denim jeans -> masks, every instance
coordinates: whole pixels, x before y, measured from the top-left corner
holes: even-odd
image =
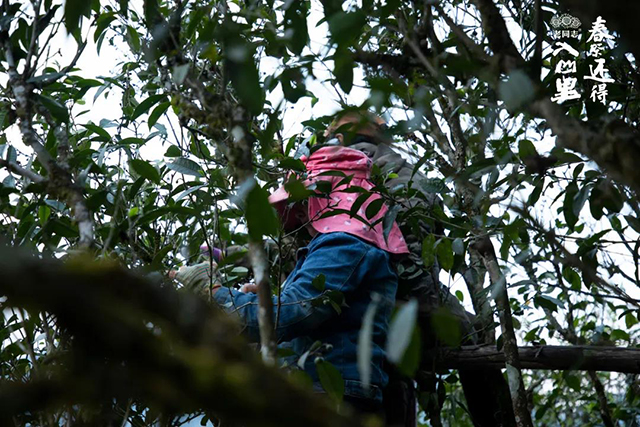
[[[292,349],[299,358],[317,341],[328,344],[329,351],[322,357],[338,369],[344,381],[346,396],[382,401],[382,389],[388,381],[388,375],[383,371],[384,351],[389,321],[394,305],[398,279],[392,267],[389,254],[373,245],[347,233],[336,232],[317,235],[306,247],[299,250],[296,266],[283,285],[280,300],[280,313],[276,331],[280,346]],[[227,311],[237,315],[244,326],[244,332],[253,341],[259,341],[258,316],[258,299],[256,294],[245,294],[232,289],[223,288],[214,294],[215,301]],[[365,313],[375,293],[377,301],[372,331],[370,388],[363,387],[357,363],[357,344]],[[333,291],[338,291],[344,298],[344,304],[337,311],[334,304],[322,302]],[[304,368],[319,388],[319,381],[313,357],[307,357]],[[321,273],[325,278],[324,287],[312,283]],[[274,296],[274,319],[277,300]]]

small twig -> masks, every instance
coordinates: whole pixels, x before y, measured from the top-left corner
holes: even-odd
[[[464,47],[477,59],[488,62],[490,61],[490,57],[484,50],[484,49],[469,37],[460,26],[459,27],[452,18],[448,16],[441,6],[436,4],[435,7],[452,31],[458,38],[461,42]]]
[[[130,398],[128,401],[127,405],[123,418],[122,422],[121,427],[126,427],[126,426],[128,422],[129,415],[132,403],[132,399]]]
[[[25,63],[25,67],[23,76],[25,79],[28,78],[31,70],[31,59],[36,48],[37,35],[38,27],[38,23],[40,16],[39,12],[41,6],[42,0],[38,0],[37,2],[32,1],[32,5],[34,8],[34,15],[31,39],[29,48],[27,52],[27,57]]]

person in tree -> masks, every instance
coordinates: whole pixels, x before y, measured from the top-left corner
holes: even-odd
[[[383,367],[387,332],[399,280],[392,264],[392,257],[407,254],[408,249],[397,224],[393,223],[385,234],[381,220],[388,211],[384,203],[369,220],[364,218],[369,205],[382,197],[374,192],[357,210],[354,217],[349,214],[359,193],[347,191],[356,187],[367,192],[374,187],[370,180],[371,160],[361,151],[339,146],[324,146],[301,158],[307,169],[306,179],[289,176],[288,189],[296,180],[305,187],[319,191],[303,202],[291,202],[290,194],[282,187],[270,196],[270,201],[279,213],[286,231],[306,226],[313,239],[298,251],[296,265],[282,286],[280,301],[274,296],[274,316],[277,320],[276,333],[281,348],[291,349],[297,357],[308,354],[300,363],[313,380],[315,389],[322,391],[315,363],[319,356],[337,368],[344,381],[344,400],[361,412],[382,413],[383,390],[389,379]],[[213,299],[225,310],[238,316],[249,339],[259,342],[258,313],[258,299],[251,286],[243,287],[244,292],[215,284],[213,288]],[[369,380],[364,379],[357,363],[358,341],[365,313],[371,304],[375,304],[372,328]],[[189,287],[208,286],[210,273],[206,263],[182,269],[171,275]],[[337,176],[336,171],[350,177]]]
[[[422,240],[429,235],[444,237],[444,228],[436,218],[436,210],[443,212],[442,201],[434,192],[427,191],[423,184],[427,177],[419,171],[414,171],[414,166],[392,148],[393,141],[389,135],[385,120],[371,113],[360,111],[347,111],[338,115],[324,133],[328,145],[339,144],[363,152],[379,169],[383,175],[392,177],[384,181],[384,186],[395,201],[398,209],[399,226],[406,237],[410,252],[407,257],[398,258],[398,267],[400,278],[400,289],[398,295],[400,299],[417,298],[423,310],[434,310],[443,305],[450,305],[466,328],[470,327],[468,318],[459,302],[444,289],[439,280],[440,267],[436,258],[430,267],[425,267],[422,255]]]
[[[352,110],[339,113],[325,132],[326,144],[344,146],[364,152],[384,175],[392,177],[384,182],[384,186],[397,203],[399,227],[407,240],[409,255],[395,260],[399,278],[398,301],[402,302],[415,297],[419,303],[419,323],[421,327],[423,348],[430,349],[440,344],[431,324],[431,318],[434,313],[447,313],[449,318],[457,323],[463,344],[474,344],[477,338],[473,325],[473,315],[465,311],[459,301],[439,281],[440,269],[436,258],[430,267],[425,266],[422,256],[422,241],[430,235],[434,235],[434,240],[444,236],[444,228],[437,218],[436,211],[442,212],[442,201],[436,194],[427,190],[424,184],[427,178],[397,152],[393,148],[393,141],[383,119],[369,112]],[[500,425],[513,417],[507,385],[499,369],[483,371],[458,370],[474,425],[485,426]],[[402,377],[389,365],[390,382],[385,393],[386,419],[398,425],[415,426],[415,390],[411,379]],[[419,383],[420,389],[434,395],[436,391],[434,378],[423,374]],[[426,404],[424,409],[428,412],[440,410]]]

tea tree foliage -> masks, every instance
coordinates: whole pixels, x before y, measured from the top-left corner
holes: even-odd
[[[251,262],[242,261],[243,250],[218,266],[221,279],[228,286],[254,279],[277,294],[295,252],[266,196],[291,173],[305,170],[298,157],[322,139],[334,111],[317,111],[319,83],[336,96],[336,109],[367,110],[386,116],[394,148],[411,164],[419,190],[384,186],[398,176],[391,165],[377,164],[373,178],[391,209],[383,224],[441,224],[445,231],[423,237],[420,268],[439,264],[443,282],[474,313],[478,344],[493,345],[504,352],[515,417],[507,425],[574,425],[637,425],[639,404],[637,375],[595,372],[519,370],[517,346],[551,344],[637,347],[640,312],[640,204],[639,70],[638,5],[616,0],[607,2],[562,0],[327,1],[76,0],[3,1],[0,7],[0,167],[0,231],[6,243],[1,262],[6,275],[0,282],[4,315],[0,324],[2,420],[15,425],[87,424],[182,425],[192,419],[223,419],[253,425],[353,425],[353,419],[303,391],[305,384],[263,365],[238,337],[233,325],[209,305],[165,279],[168,270],[202,257],[201,248],[250,246]],[[456,347],[466,339],[452,324],[451,313],[441,310],[428,325],[416,325],[414,301],[397,312],[391,341],[403,347],[388,349],[402,372],[418,378],[420,406],[430,425],[472,426],[473,402],[465,401],[457,371],[420,366],[420,328],[433,331],[440,345]],[[591,22],[602,15],[613,35],[603,52],[612,79],[607,105],[591,102],[586,79],[579,99],[559,106],[553,102],[556,59],[552,54],[551,16],[568,11],[583,21],[577,76],[588,73],[586,33]],[[305,357],[317,357],[323,386],[339,401],[344,388],[335,368],[321,359],[322,343]],[[116,51],[119,58],[96,73],[80,65],[92,49],[104,58]],[[297,180],[288,179],[287,189],[300,200],[310,196]],[[427,193],[443,200],[442,208],[421,209]],[[328,295],[318,302],[342,309],[342,295]],[[306,103],[314,113],[294,117],[289,107]],[[382,205],[370,204],[362,222],[374,217]],[[297,134],[285,133],[291,123],[299,124]],[[368,92],[363,102],[354,94],[363,88]],[[407,200],[417,208],[398,210]],[[267,331],[262,346],[274,344]]]

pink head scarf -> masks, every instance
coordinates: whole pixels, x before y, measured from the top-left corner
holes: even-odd
[[[410,252],[398,226],[394,221],[386,242],[384,238],[382,221],[378,222],[373,228],[347,213],[343,213],[323,218],[319,217],[324,213],[336,209],[350,211],[353,204],[361,193],[355,192],[344,192],[348,188],[354,186],[370,191],[374,186],[370,180],[371,160],[363,153],[357,150],[340,146],[327,146],[319,149],[308,157],[304,156],[300,159],[305,163],[308,173],[308,178],[304,183],[307,187],[316,181],[326,181],[330,183],[332,190],[328,198],[312,197],[308,198],[308,217],[311,221],[311,226],[320,233],[341,232],[349,233],[373,244],[379,248],[394,254],[405,254]],[[384,203],[380,210],[371,219],[367,219],[365,213],[368,206],[376,200],[381,199],[380,195],[373,193],[362,205],[358,210],[357,214],[372,224],[384,217],[388,209]],[[287,191],[282,186],[269,197],[269,201],[277,207],[281,207],[289,197]],[[348,176],[354,176],[349,183],[336,187],[345,177],[339,176],[324,176],[319,174],[329,171],[339,171]]]

